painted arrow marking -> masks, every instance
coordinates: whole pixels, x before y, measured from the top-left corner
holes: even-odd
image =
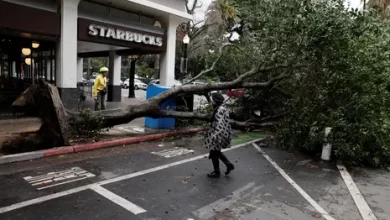
[[[153,154],[167,158],[169,158],[186,154],[195,152],[193,151],[195,150],[189,150],[184,148],[176,147],[172,149],[167,149],[162,151],[156,152],[150,152]]]
[[[37,187],[37,190],[41,190],[69,183],[78,181],[89,178],[95,177],[95,175],[82,169],[78,167],[73,167],[73,168],[61,171],[55,172],[50,172],[46,174],[42,175],[34,176],[28,176],[24,177],[24,181],[25,180],[34,187]]]

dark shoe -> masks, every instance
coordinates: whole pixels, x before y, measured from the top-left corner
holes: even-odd
[[[231,171],[235,169],[234,165],[232,164],[227,167],[227,172],[226,170],[225,175],[229,175]]]
[[[218,172],[213,171],[212,173],[206,175],[210,178],[219,178],[220,177],[220,173]]]

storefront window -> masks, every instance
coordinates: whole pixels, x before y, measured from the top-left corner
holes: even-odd
[[[33,84],[36,83],[39,78],[41,78],[48,82],[55,84],[55,47],[56,43],[51,41],[35,40],[25,38],[10,36],[0,36],[0,116],[8,111],[9,107],[16,98],[18,96],[26,89]]]

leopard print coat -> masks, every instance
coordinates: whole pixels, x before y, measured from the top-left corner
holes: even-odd
[[[229,111],[223,106],[219,106],[215,111],[212,123],[210,128],[207,133],[205,138],[204,145],[207,149],[214,150],[220,150],[224,148],[229,148],[231,143],[231,137],[232,133],[231,128],[229,121]]]

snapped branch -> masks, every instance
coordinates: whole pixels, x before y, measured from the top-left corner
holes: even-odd
[[[219,62],[222,57],[223,57],[224,53],[223,53],[225,48],[230,47],[236,48],[237,49],[244,54],[254,63],[256,62],[254,58],[252,57],[238,46],[239,45],[232,44],[228,43],[230,44],[225,44],[219,48],[219,55],[216,60],[215,59],[211,67],[201,72],[196,76],[189,81],[183,85],[190,84],[198,79],[204,75],[208,73],[213,71],[215,67]]]
[[[259,69],[256,67],[253,68],[239,77],[235,80],[227,82],[217,83],[198,85],[190,85],[176,86],[169,90],[156,96],[152,97],[149,101],[154,101],[160,104],[169,99],[178,95],[183,94],[192,94],[203,93],[206,91],[220,90],[242,88],[263,88],[261,89],[267,88],[273,85],[274,83],[287,77],[286,71],[278,76],[275,77],[265,82],[251,83],[253,82],[245,82],[245,79],[254,75],[260,72],[266,72],[278,69],[285,68],[292,68],[288,70],[290,70],[295,68],[299,68],[301,66],[274,66],[276,67],[271,67]]]

